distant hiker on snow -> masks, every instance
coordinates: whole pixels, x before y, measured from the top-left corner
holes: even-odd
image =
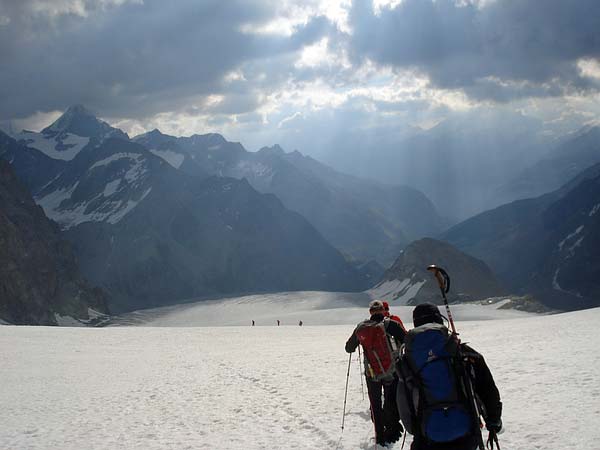
[[[426,303],[416,306],[413,312],[414,328],[407,333],[401,352],[399,367],[398,405],[401,419],[407,431],[415,436],[410,450],[468,450],[483,449],[479,418],[475,412],[475,403],[479,403],[478,409],[484,419],[490,434],[488,445],[497,441],[496,435],[502,428],[502,403],[491,373],[482,356],[469,346],[460,343],[456,335],[451,333],[443,324],[443,317],[435,304]],[[464,381],[470,377],[471,383]]]
[[[389,317],[391,321],[392,320],[398,322],[403,329],[405,331],[407,330],[406,329],[402,321],[399,316],[390,314],[390,307],[388,302],[386,301],[382,301],[385,310],[385,314],[384,312],[385,317]]]
[[[346,352],[351,353],[355,351],[359,344],[363,347],[364,353],[365,375],[371,409],[371,415],[374,423],[376,444],[382,445],[398,441],[402,434],[403,429],[400,423],[396,401],[396,392],[398,381],[396,370],[397,349],[396,342],[404,342],[405,331],[398,323],[384,317],[385,310],[382,301],[375,300],[370,303],[369,307],[370,319],[360,322],[346,343],[345,348]],[[384,398],[382,405],[382,389]]]

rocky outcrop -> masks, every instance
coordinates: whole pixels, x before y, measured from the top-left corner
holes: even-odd
[[[14,324],[55,325],[61,321],[61,317],[68,317],[84,323],[92,322],[101,313],[107,313],[106,296],[102,290],[90,286],[81,276],[69,244],[61,238],[58,226],[46,217],[41,207],[36,205],[28,192],[16,178],[9,163],[0,158],[0,320]]]
[[[446,243],[429,238],[411,242],[386,272],[381,281],[368,292],[372,297],[404,304],[412,305],[427,302],[440,303],[441,297],[438,285],[432,274],[426,270],[429,265],[435,264],[446,269],[451,277],[451,287],[448,297],[449,302],[477,300],[504,294],[506,292],[498,282],[490,269],[484,262],[466,254]]]

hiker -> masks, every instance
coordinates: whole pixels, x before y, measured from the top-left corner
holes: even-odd
[[[302,326],[303,324],[302,320],[299,321],[299,326]]]
[[[398,441],[402,435],[403,429],[400,423],[396,402],[396,392],[398,381],[396,371],[397,351],[395,341],[402,342],[406,333],[398,323],[384,317],[385,310],[381,301],[375,300],[369,304],[370,318],[358,324],[345,345],[346,352],[351,353],[355,351],[359,344],[363,347],[366,382],[371,409],[372,420],[374,423],[376,444],[383,445]],[[382,390],[384,399],[382,405]]]
[[[489,369],[481,355],[465,344],[460,344],[456,336],[449,332],[444,325],[443,318],[437,306],[430,303],[417,305],[413,312],[414,328],[406,334],[399,364],[399,381],[397,402],[401,419],[406,430],[414,436],[411,450],[476,450],[481,442],[479,423],[467,391],[469,383],[460,382],[470,375],[474,392],[481,403],[479,409],[484,419],[492,440],[502,428],[501,414],[502,406],[499,393]],[[465,360],[465,367],[460,363]]]
[[[252,326],[255,326],[255,322],[256,321],[252,320]]]
[[[280,320],[277,320],[277,326],[280,326]]]
[[[385,317],[389,317],[391,321],[392,320],[398,322],[404,331],[406,332],[406,329],[402,321],[399,316],[390,314],[390,310],[389,303],[386,301],[381,302],[383,303],[385,311]]]

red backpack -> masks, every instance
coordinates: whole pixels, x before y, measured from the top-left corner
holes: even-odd
[[[368,376],[374,381],[384,382],[393,380],[396,372],[396,364],[398,356],[398,350],[394,339],[389,337],[386,332],[390,320],[386,317],[382,322],[366,321],[361,324],[356,331],[359,342],[363,348],[366,362]]]

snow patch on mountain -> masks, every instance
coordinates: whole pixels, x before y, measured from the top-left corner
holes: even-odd
[[[565,243],[573,238],[579,234],[584,228],[583,224],[576,229],[576,230],[565,237],[558,245],[559,252],[560,251],[562,251]]]
[[[116,224],[121,220],[139,204],[151,191],[151,186],[146,190],[138,200],[106,200],[98,204],[97,201],[100,197],[106,197],[112,193],[111,191],[116,189],[120,180],[116,180],[108,184],[102,192],[88,201],[81,202],[69,208],[62,207],[62,203],[66,200],[69,200],[77,187],[78,183],[67,189],[59,189],[37,200],[37,202],[44,210],[47,216],[58,223],[64,231],[85,222],[101,222],[105,221],[112,224]],[[90,211],[90,206],[93,202],[94,206]]]
[[[86,325],[84,324],[78,320],[70,316],[63,316],[58,313],[54,314],[56,322],[58,326],[73,327],[82,327]]]
[[[58,313],[54,313],[55,320],[58,326],[67,327],[85,327],[93,324],[96,326],[108,322],[111,318],[106,314],[102,313],[88,307],[88,319],[77,319],[71,316],[66,315],[64,316]]]
[[[377,299],[389,296],[398,291],[402,290],[410,283],[410,279],[409,278],[402,280],[387,280],[378,284],[374,287],[366,291],[373,299]]]
[[[590,217],[594,216],[600,209],[600,203],[598,203],[591,209],[588,215]]]
[[[175,152],[170,150],[166,150],[150,149],[150,152],[164,160],[174,168],[179,169],[184,161],[185,157],[183,154]]]
[[[560,271],[560,268],[557,268],[553,276],[552,285],[553,289],[561,292],[565,292],[564,291],[560,286],[558,282],[558,275]]]
[[[104,197],[108,197],[112,195],[116,192],[117,192],[119,186],[121,182],[121,179],[117,179],[106,184],[103,194]]]
[[[410,285],[402,291],[396,293],[394,299],[396,303],[401,305],[405,305],[416,296],[421,288],[427,281],[420,281]]]
[[[90,170],[100,167],[108,165],[115,161],[125,158],[131,159],[135,161],[139,161],[142,155],[135,153],[117,153],[94,163],[90,168]]]
[[[558,280],[558,276],[560,272],[560,268],[557,268],[554,274],[552,282],[552,286],[554,290],[565,293],[573,295],[580,298],[582,297],[580,293],[575,291],[571,291],[564,289],[559,285]]]
[[[117,223],[130,212],[143,200],[148,196],[152,189],[150,186],[142,195],[138,201],[128,200],[123,207],[123,202],[120,208],[116,213],[110,215],[106,220],[108,223],[115,224]]]
[[[579,247],[584,239],[584,237],[580,237],[575,243],[568,248],[568,254],[567,258],[569,258],[573,256],[576,248]]]
[[[60,160],[71,161],[89,142],[90,138],[83,137],[68,133],[67,134],[50,137],[43,134],[24,130],[16,135],[16,139],[27,146],[37,149],[51,158]]]
[[[401,280],[387,280],[366,291],[369,296],[374,299],[393,299],[395,304],[400,305],[407,305],[409,301],[415,297],[426,281],[417,281],[413,282],[411,277]]]
[[[233,169],[234,173],[240,177],[261,178],[267,179],[268,182],[273,176],[273,171],[271,167],[259,162],[256,162],[244,160],[240,160]]]
[[[69,188],[60,188],[40,198],[36,198],[36,203],[41,206],[48,217],[58,222],[57,220],[60,216],[59,210],[63,201],[70,199],[72,194],[80,182],[77,182]]]

